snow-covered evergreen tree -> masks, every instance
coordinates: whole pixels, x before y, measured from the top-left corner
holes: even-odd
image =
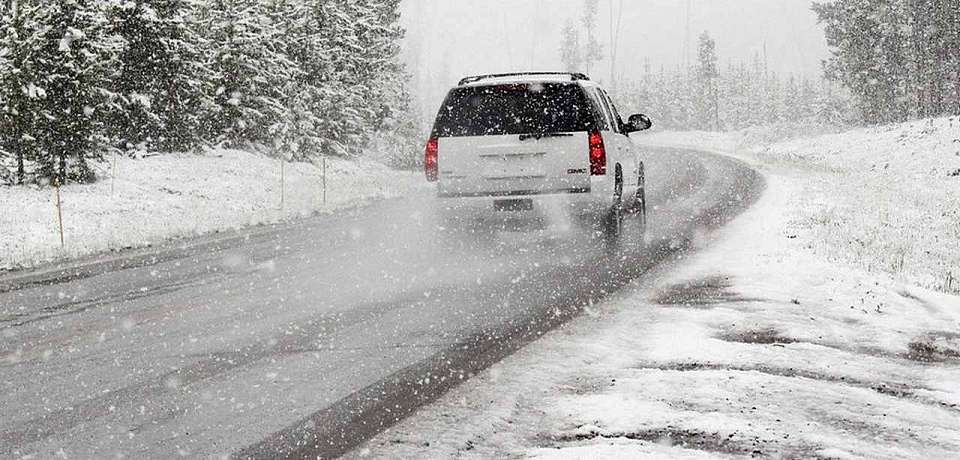
[[[419,130],[408,119],[409,95],[404,91],[407,77],[400,62],[399,0],[68,0],[53,2],[21,0],[18,15],[5,8],[0,9],[0,160],[26,178],[37,175],[58,180],[92,178],[85,158],[99,155],[106,143],[127,148],[139,147],[166,151],[187,149],[202,142],[240,146],[255,144],[283,151],[285,157],[305,159],[319,154],[356,155],[377,136],[417,136]]]
[[[358,0],[357,3],[366,7],[360,10],[361,16],[358,26],[362,28],[359,34],[359,41],[364,62],[358,68],[358,80],[366,82],[364,100],[371,115],[371,121],[377,126],[399,115],[409,103],[408,98],[404,90],[405,82],[409,79],[399,58],[401,50],[400,45],[404,32],[399,25],[399,12],[400,0]]]
[[[716,43],[705,30],[699,38],[698,59],[696,70],[696,81],[695,124],[700,129],[707,129],[720,130],[719,107],[719,89],[718,85],[719,73]]]
[[[407,101],[402,98],[405,75],[399,61],[399,42],[402,32],[398,25],[398,2],[329,0],[325,1],[308,0],[309,20],[301,26],[304,38],[292,55],[303,70],[304,87],[309,89],[305,99],[310,112],[317,115],[311,139],[316,141],[315,149],[322,153],[342,156],[358,154],[369,138],[385,121],[400,114]]]
[[[40,2],[22,6],[24,15],[29,14],[29,21],[24,23],[24,33],[28,43],[37,43],[19,65],[29,71],[29,81],[21,81],[35,111],[34,124],[25,126],[30,130],[24,135],[37,142],[38,175],[62,184],[69,180],[88,181],[93,179],[93,174],[86,161],[87,157],[99,155],[102,116],[112,109],[112,95],[109,90],[110,80],[114,76],[121,43],[109,34],[107,17],[101,2],[86,0],[65,0],[56,2]]]
[[[789,121],[817,123],[850,124],[857,121],[844,91],[838,90],[833,83],[823,79],[814,81],[792,77],[784,80],[774,73],[765,72],[762,65],[741,63],[728,66],[715,77],[716,99],[711,99],[710,86],[705,86],[702,69],[690,75],[679,68],[669,74],[663,69],[657,77],[626,82],[622,87],[622,100],[627,111],[645,113],[656,119],[659,127],[681,130],[715,129],[717,113],[713,111],[719,109],[720,130],[734,130]]]
[[[212,101],[207,106],[203,126],[206,136],[214,142],[236,147],[251,143],[271,143],[273,134],[279,132],[289,118],[285,102],[290,85],[297,77],[299,69],[286,53],[286,43],[278,23],[268,13],[266,4],[256,0],[215,0],[205,7],[201,27],[206,33],[208,59],[206,66],[211,72]]]
[[[198,113],[203,96],[203,82],[209,79],[199,51],[200,39],[191,23],[192,5],[184,0],[122,0],[111,4],[111,31],[125,40],[120,59],[120,74],[113,82],[112,89],[118,96],[122,108],[112,114],[110,126],[112,137],[124,148],[137,147],[166,150],[187,150],[197,143]]]
[[[960,91],[960,53],[955,52],[960,44],[960,3],[955,0],[836,0],[813,5],[814,9],[825,28],[827,41],[833,52],[826,66],[827,75],[847,87],[854,95],[858,109],[866,121],[874,123],[905,120],[910,117],[960,113],[960,102],[956,96]]]
[[[561,33],[560,57],[563,69],[569,72],[580,72],[584,71],[582,67],[582,52],[580,42],[579,34],[573,22],[568,20]]]
[[[26,178],[26,163],[36,160],[38,148],[35,130],[37,125],[38,101],[45,93],[34,84],[38,79],[34,60],[43,45],[39,32],[37,8],[31,5],[18,5],[15,9],[11,8],[5,9],[0,16],[0,154],[11,157],[14,172],[5,175],[4,181],[23,183]]]
[[[598,22],[599,0],[584,0],[581,18],[581,22],[584,32],[584,37],[582,58],[584,69],[587,74],[591,73],[594,63],[597,63],[603,59],[603,48],[599,41],[598,32]]]
[[[366,136],[362,143],[367,144],[371,135],[382,136],[392,140],[397,147],[392,155],[397,165],[410,166],[421,159],[421,128],[419,116],[412,109],[413,99],[409,93],[407,86],[410,79],[400,59],[400,42],[405,32],[400,26],[400,0],[365,0],[368,6],[361,24],[368,29],[360,34],[361,45],[365,50],[364,57],[366,62],[360,67],[359,80],[368,82],[364,99],[374,129],[363,130]]]

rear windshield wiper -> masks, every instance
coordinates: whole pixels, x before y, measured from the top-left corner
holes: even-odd
[[[543,138],[558,137],[573,137],[573,133],[531,133],[527,134],[520,134],[519,139],[520,141],[524,141],[532,139],[536,139],[539,140]]]

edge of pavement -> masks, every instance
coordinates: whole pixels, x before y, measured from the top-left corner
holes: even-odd
[[[239,244],[252,238],[264,238],[298,226],[308,225],[313,220],[331,218],[358,212],[383,202],[398,199],[387,198],[379,200],[359,202],[353,206],[344,207],[332,213],[318,212],[302,217],[285,219],[271,223],[265,223],[225,230],[214,231],[190,237],[166,239],[157,244],[140,247],[131,247],[115,249],[90,255],[66,259],[30,268],[0,271],[0,294],[17,291],[38,285],[57,284],[91,277],[102,273],[151,266],[164,262],[184,258],[197,253],[235,247]]]

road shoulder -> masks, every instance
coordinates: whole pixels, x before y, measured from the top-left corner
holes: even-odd
[[[187,246],[198,240],[222,239],[222,234],[248,233],[247,229],[292,222],[315,216],[343,211],[387,198],[406,196],[426,188],[421,175],[408,171],[397,171],[370,160],[331,158],[322,163],[285,162],[259,154],[237,150],[215,149],[203,153],[156,155],[137,159],[122,157],[94,165],[99,171],[100,181],[90,184],[73,184],[59,190],[60,209],[56,206],[57,196],[55,188],[31,186],[0,187],[0,276],[21,276],[25,270],[54,271],[120,258],[138,257],[138,253],[152,253],[154,248],[172,245]]]

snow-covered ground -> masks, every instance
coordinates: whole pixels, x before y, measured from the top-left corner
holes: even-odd
[[[283,169],[283,195],[281,199],[281,165],[277,159],[237,150],[216,150],[201,154],[176,154],[152,156],[138,159],[121,158],[116,161],[96,164],[100,181],[90,185],[71,185],[60,190],[65,244],[61,248],[54,188],[0,187],[0,270],[20,268],[122,248],[150,246],[172,238],[185,237],[274,222],[356,206],[371,200],[399,196],[425,184],[420,175],[392,170],[372,161],[327,159],[326,200],[324,204],[322,163],[285,163]]]
[[[787,135],[783,127],[773,130],[756,129],[730,133],[658,133],[644,139],[649,144],[692,146],[720,151],[750,160],[764,168],[772,168],[802,183],[799,199],[791,204],[790,227],[797,237],[817,253],[833,261],[857,266],[869,271],[893,275],[899,280],[945,292],[960,293],[960,116],[854,130],[849,132],[813,137],[802,137],[769,145],[766,139]]]
[[[659,134],[646,139],[650,143],[711,148],[744,158],[765,174],[769,187],[757,205],[723,229],[703,238],[696,252],[667,264],[603,304],[588,308],[588,315],[553,332],[471,380],[351,454],[361,458],[471,457],[604,458],[703,458],[752,456],[800,458],[953,458],[960,449],[960,299],[944,274],[958,267],[957,201],[960,178],[951,175],[960,165],[957,120],[943,119],[749,147],[745,135]],[[892,268],[892,250],[905,254]]]

